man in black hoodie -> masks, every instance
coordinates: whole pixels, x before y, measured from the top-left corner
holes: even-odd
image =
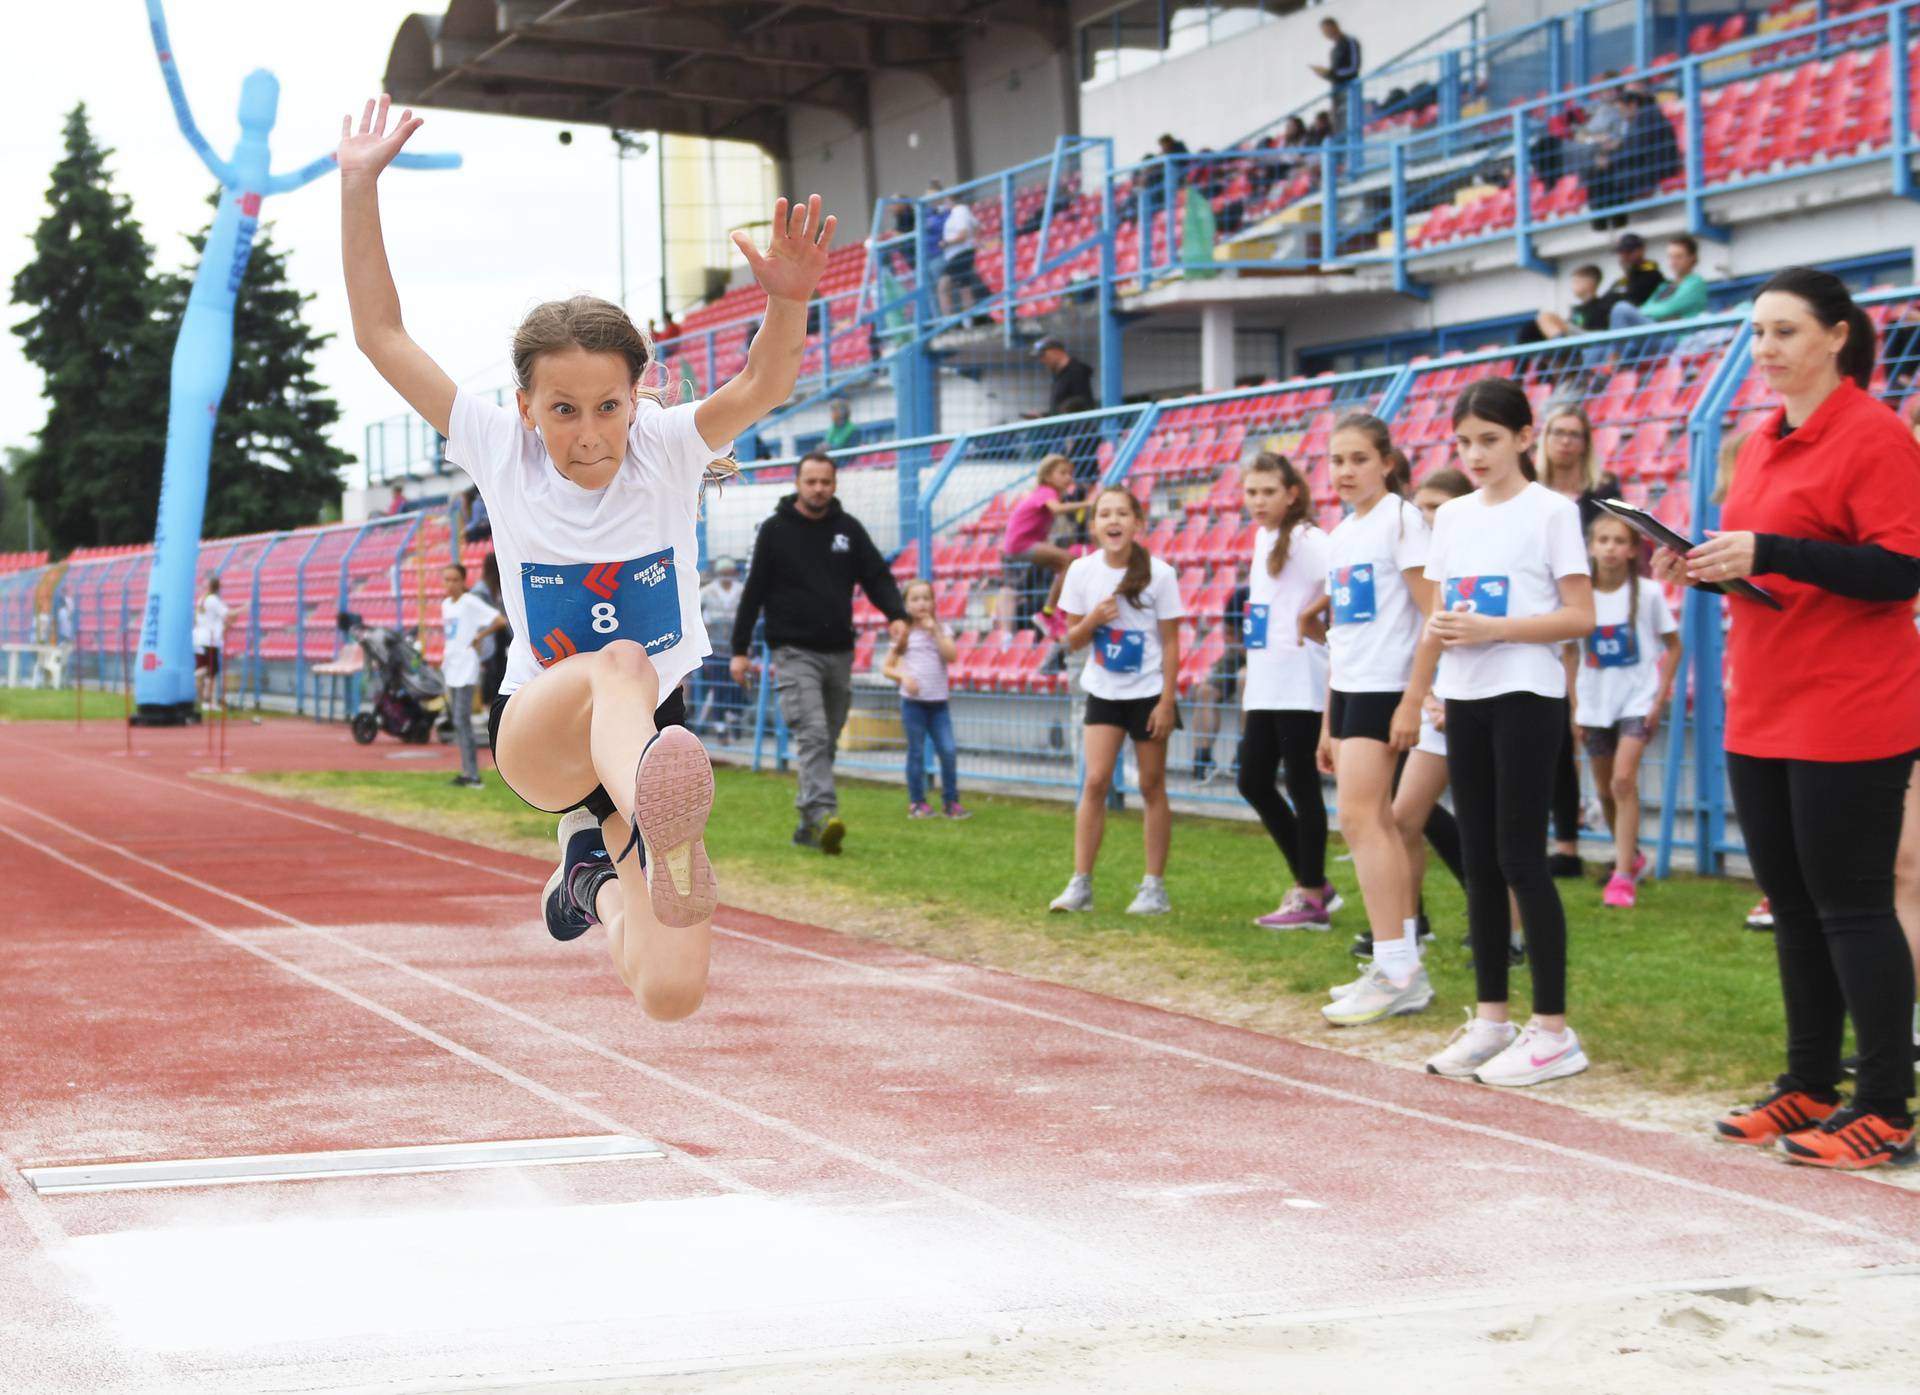
[[[798,773],[796,845],[839,853],[846,829],[838,816],[832,769],[839,735],[850,708],[853,648],[852,588],[857,583],[888,620],[895,639],[905,636],[907,621],[904,603],[886,562],[861,524],[834,498],[838,473],[830,456],[815,452],[800,459],[796,493],[783,498],[758,532],[733,628],[731,674],[737,683],[749,682],[755,626],[763,612],[782,714],[792,734]]]

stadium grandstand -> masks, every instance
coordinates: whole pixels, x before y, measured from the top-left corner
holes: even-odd
[[[959,640],[954,717],[970,781],[1069,790],[1077,783],[1064,656],[1028,623],[1040,579],[1005,576],[999,536],[1044,455],[1066,454],[1083,480],[1121,481],[1149,507],[1149,550],[1176,566],[1187,610],[1180,688],[1199,710],[1233,641],[1232,602],[1249,550],[1238,473],[1252,451],[1276,448],[1301,465],[1324,523],[1339,520],[1324,453],[1338,413],[1363,408],[1387,419],[1419,478],[1450,459],[1448,402],[1475,377],[1513,376],[1536,405],[1578,401],[1625,496],[1681,530],[1710,527],[1719,446],[1767,396],[1750,375],[1744,302],[1780,266],[1814,264],[1841,275],[1883,332],[1876,391],[1903,403],[1920,360],[1914,186],[1917,4],[1621,0],[1595,3],[1195,0],[693,5],[640,11],[617,0],[449,0],[444,12],[413,15],[393,39],[387,78],[396,102],[756,146],[785,192],[821,192],[844,228],[813,313],[807,359],[795,397],[739,447],[744,479],[707,495],[701,560],[747,559],[757,526],[846,403],[840,496],[905,575],[927,576]],[[420,631],[430,658],[439,644],[430,570],[455,555],[477,572],[490,545],[461,510],[467,483],[426,424],[407,416],[371,424],[341,526],[205,543],[200,564],[235,608],[229,662],[247,701],[321,710],[353,685],[343,610]],[[56,614],[84,678],[122,682],[146,580],[144,549],[0,560],[0,637],[20,643]],[[1678,854],[1708,869],[1739,849],[1720,773],[1718,602],[1686,597],[1691,702],[1650,753],[1664,864]],[[738,370],[765,301],[743,269],[700,302],[662,307],[678,332],[658,343],[661,382],[699,396]],[[1541,326],[1569,314],[1575,269],[1598,265],[1607,284],[1657,263],[1675,236],[1695,248],[1704,293],[1689,314],[1550,338]],[[861,608],[857,702],[841,763],[898,776],[900,730],[877,666],[883,617]],[[785,735],[762,687],[759,703],[702,733],[743,760],[781,760]],[[1191,805],[1237,803],[1198,756],[1220,712],[1174,739],[1174,797]],[[1049,338],[1090,367],[1091,396],[1063,404],[1035,347]],[[1316,73],[1331,17],[1361,44],[1359,73],[1336,88]],[[971,220],[971,261],[930,235],[960,207]],[[374,517],[395,483],[424,507]]]

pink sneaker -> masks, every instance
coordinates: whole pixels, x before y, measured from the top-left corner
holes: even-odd
[[[1636,885],[1642,879],[1648,864],[1647,858],[1644,852],[1639,852],[1636,856],[1632,871],[1632,880]]]
[[[958,802],[952,802],[945,805],[944,814],[946,818],[957,821],[971,818],[971,812]]]
[[[929,819],[934,817],[934,811],[925,801],[910,804],[909,819]]]
[[[1323,897],[1296,886],[1286,894],[1279,908],[1269,914],[1255,919],[1256,926],[1276,930],[1303,930],[1319,932],[1330,930],[1329,910]]]
[[[1039,631],[1048,638],[1056,642],[1062,639],[1066,633],[1067,627],[1062,613],[1057,610],[1035,612],[1031,621]]]
[[[644,841],[646,874],[654,916],[660,924],[677,929],[710,920],[717,903],[717,883],[708,859],[702,835],[714,800],[714,777],[708,756],[696,736],[684,727],[671,726],[658,731],[643,751],[637,770],[633,808],[635,836]]]
[[[1609,880],[1603,892],[1603,905],[1615,908],[1633,908],[1636,902],[1636,887],[1633,879],[1616,872]]]

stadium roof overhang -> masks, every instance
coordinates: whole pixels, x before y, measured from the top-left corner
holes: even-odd
[[[1058,47],[1068,43],[1067,0],[842,0],[838,3],[718,3],[701,0],[449,0],[444,16],[413,14],[401,26],[390,53],[385,82],[396,103],[753,142],[782,161],[787,157],[786,112],[794,105],[821,107],[867,127],[869,77],[883,68],[919,72],[951,94],[962,90],[961,39],[1001,25],[1037,30]]]

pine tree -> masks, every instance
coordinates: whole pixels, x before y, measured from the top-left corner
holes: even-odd
[[[135,541],[152,536],[164,450],[166,362],[162,338],[153,319],[152,252],[126,198],[111,189],[105,162],[110,152],[94,144],[83,103],[66,117],[65,152],[54,168],[46,197],[48,212],[34,234],[34,257],[12,280],[12,299],[34,312],[13,326],[27,358],[43,372],[49,409],[37,445],[20,465],[20,483],[34,504],[51,546],[60,551],[76,545]]]
[[[288,282],[285,255],[272,243],[272,224],[265,224],[257,234],[236,310],[232,372],[219,411],[210,468],[203,536],[217,537],[301,526],[318,521],[327,505],[337,502],[342,486],[340,472],[353,458],[333,446],[326,435],[341,414],[338,406],[315,380],[313,357],[333,336],[314,333],[304,319],[304,306],[315,297]],[[169,347],[185,308],[191,275],[167,275],[159,280],[160,314]],[[191,238],[197,267],[211,226]]]

